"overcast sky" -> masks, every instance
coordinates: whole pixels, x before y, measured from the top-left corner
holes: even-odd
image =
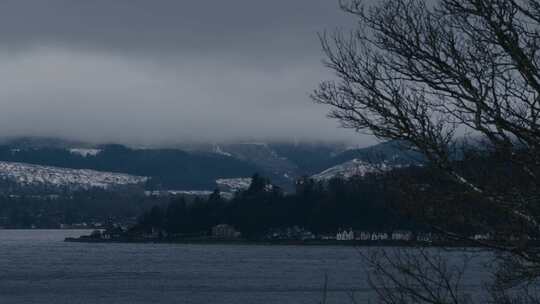
[[[320,81],[333,76],[320,64],[323,57],[316,33],[338,27],[351,28],[355,21],[339,10],[337,0],[211,0],[1,0],[0,8],[0,136],[36,135],[43,136],[57,136],[94,141],[115,141],[127,143],[150,144],[167,142],[266,139],[351,140],[366,144],[369,140],[351,131],[338,128],[338,123],[325,117],[328,107],[312,104],[308,95]]]

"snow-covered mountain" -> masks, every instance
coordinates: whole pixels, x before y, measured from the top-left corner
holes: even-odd
[[[368,163],[383,163],[389,166],[422,164],[422,157],[416,153],[405,150],[399,142],[387,142],[364,148],[353,147],[347,150],[347,145],[340,143],[294,142],[252,142],[222,143],[176,146],[169,148],[138,149],[116,144],[96,145],[50,139],[23,139],[0,142],[0,161],[26,163],[45,166],[52,166],[77,169],[84,168],[150,177],[148,184],[149,189],[168,189],[213,190],[216,186],[216,179],[223,177],[248,177],[256,173],[268,178],[287,192],[294,191],[294,181],[304,176],[332,176],[332,172],[349,171],[340,167],[348,167],[352,164],[353,171],[358,171],[361,161]],[[243,189],[250,183],[236,180],[230,186],[228,180],[217,186],[224,191]],[[346,175],[354,175],[357,173],[342,173]]]
[[[383,163],[379,164],[374,164],[370,163],[357,159],[353,159],[353,160],[334,166],[319,173],[311,176],[314,180],[321,181],[325,181],[329,180],[333,178],[339,178],[346,179],[350,178],[354,176],[365,176],[366,174],[379,172],[383,171],[387,171],[393,168],[393,167]]]
[[[147,181],[148,177],[137,176],[126,174],[107,172],[103,172],[84,169],[72,169],[48,166],[44,166],[13,162],[0,162],[0,179],[16,183],[21,186],[40,186],[57,188],[82,189],[100,188],[107,189],[119,186],[123,186],[141,184]]]

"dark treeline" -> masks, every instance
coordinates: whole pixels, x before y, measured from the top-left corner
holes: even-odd
[[[94,189],[83,191],[78,191],[61,194],[52,194],[40,195],[32,193],[10,194],[0,194],[0,227],[11,228],[60,228],[62,224],[69,225],[85,223],[89,224],[98,222],[103,224],[120,223],[130,223],[146,210],[157,204],[166,204],[166,198],[148,197],[139,191],[127,192],[112,192],[100,189]]]
[[[410,223],[403,217],[398,216],[386,203],[390,195],[380,177],[374,175],[366,178],[355,178],[347,180],[333,179],[327,182],[316,182],[308,178],[298,181],[295,194],[284,194],[279,187],[271,185],[269,180],[254,174],[252,183],[248,190],[239,193],[230,201],[223,200],[217,190],[207,199],[197,199],[189,204],[182,198],[173,198],[167,206],[155,206],[141,216],[135,230],[148,231],[153,228],[162,229],[169,233],[206,233],[215,225],[224,223],[232,225],[247,237],[258,237],[270,229],[297,226],[304,227],[315,233],[332,233],[341,228],[347,228],[373,230],[385,230],[411,227]]]
[[[537,198],[537,181],[531,178],[529,172],[518,163],[526,160],[527,155],[518,149],[513,155],[518,164],[503,158],[499,153],[494,153],[487,148],[482,151],[460,150],[462,160],[452,162],[455,171],[467,181],[458,183],[449,175],[441,172],[439,168],[434,166],[412,167],[400,170],[394,170],[388,174],[388,180],[392,181],[394,197],[389,203],[402,214],[435,229],[453,234],[468,235],[472,233],[490,233],[506,240],[510,236],[518,236],[523,234],[527,227],[522,219],[516,219],[513,211],[508,209],[506,205],[501,205],[493,202],[500,199],[522,199],[519,193],[526,193]],[[523,206],[526,206],[531,215],[538,216],[540,212],[540,206],[532,199],[528,201],[523,199]],[[470,191],[469,184],[481,185],[481,191]],[[536,237],[540,234],[536,231],[527,233],[531,236]],[[492,197],[485,197],[484,192],[494,193]]]
[[[207,232],[216,224],[230,224],[248,237],[257,237],[271,229],[299,226],[316,233],[332,233],[341,228],[346,229],[377,231],[389,231],[399,229],[422,231],[444,230],[463,234],[492,233],[494,226],[506,225],[507,234],[516,234],[520,227],[520,223],[500,222],[509,215],[489,201],[467,190],[465,185],[453,183],[448,176],[431,166],[403,166],[387,172],[380,172],[362,177],[357,176],[346,180],[336,178],[321,183],[308,178],[297,181],[295,194],[284,194],[279,187],[273,186],[268,179],[255,175],[249,189],[239,193],[230,201],[224,201],[216,190],[208,199],[198,199],[189,204],[182,198],[173,198],[167,206],[156,206],[139,218],[137,229],[148,230],[159,228],[171,233],[196,233]],[[514,166],[500,161],[496,156],[489,153],[471,154],[463,153],[462,160],[453,161],[458,171],[472,181],[484,180],[485,188],[503,192],[507,187],[519,187],[526,190],[529,181],[526,174]],[[500,176],[513,176],[512,182],[501,182]]]

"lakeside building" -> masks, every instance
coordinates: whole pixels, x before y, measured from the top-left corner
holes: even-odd
[[[350,241],[354,240],[359,241],[379,241],[383,240],[402,241],[410,241],[414,240],[414,236],[412,231],[406,230],[398,230],[394,231],[390,234],[383,232],[356,231],[354,231],[351,229],[340,230],[336,234],[336,240],[341,241]]]
[[[484,233],[486,234],[476,234],[471,238],[474,240],[478,241],[482,241],[493,240],[493,236],[489,233]]]
[[[374,241],[388,240],[389,238],[388,234],[387,233],[379,232],[373,232],[371,236],[371,240]]]
[[[417,233],[416,236],[416,241],[421,242],[428,243],[432,243],[433,241],[433,234],[431,233]]]
[[[398,231],[393,231],[391,235],[391,239],[395,241],[409,241],[413,240],[413,234],[411,231],[403,230],[396,230]]]
[[[355,239],[353,230],[351,229],[349,229],[347,230],[338,231],[336,235],[336,240],[341,241],[350,241]]]
[[[367,241],[371,240],[371,232],[365,231],[354,231],[354,234],[355,240],[360,241]]]
[[[101,237],[104,239],[114,239],[122,237],[126,231],[125,229],[124,229],[120,226],[114,226],[112,227],[111,227],[102,232]],[[95,230],[98,231],[100,230]]]
[[[237,239],[241,237],[241,233],[236,230],[235,228],[230,225],[226,224],[219,224],[221,225],[217,225],[212,228],[212,237],[220,239]]]
[[[321,240],[325,240],[330,241],[336,240],[336,234],[321,234],[320,237]]]
[[[310,231],[304,228],[297,226],[282,228],[276,229],[272,229],[266,234],[265,238],[269,240],[311,240],[316,239],[316,236]]]

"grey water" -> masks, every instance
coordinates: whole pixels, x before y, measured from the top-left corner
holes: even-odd
[[[327,303],[365,303],[376,296],[367,281],[366,269],[358,251],[368,249],[342,246],[273,246],[243,245],[134,244],[72,243],[63,242],[64,237],[88,234],[88,231],[66,230],[0,230],[0,303],[122,303],[281,303],[322,303],[325,273],[328,277]],[[478,288],[485,274],[479,268],[469,282],[471,288]]]

